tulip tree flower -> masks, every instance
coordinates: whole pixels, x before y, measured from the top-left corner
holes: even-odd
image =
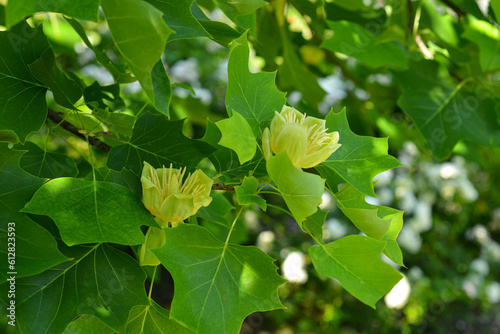
[[[213,180],[206,175],[201,170],[197,170],[185,178],[186,168],[177,169],[162,167],[164,168],[155,169],[145,161],[141,177],[143,196],[142,200],[144,205],[155,217],[156,222],[163,227],[175,227],[185,219],[193,215],[203,206],[207,206],[211,203],[212,199],[210,195]],[[161,229],[150,227],[146,235],[146,243],[141,247],[140,254],[140,261],[141,265],[158,265],[159,263],[155,255],[150,252],[149,249],[161,247],[165,241],[165,236]]]
[[[185,219],[193,215],[203,206],[208,206],[212,200],[209,196],[211,191],[213,180],[206,175],[201,170],[197,170],[192,174],[190,174],[183,180],[187,168],[173,169],[171,165],[168,169],[164,167],[163,168],[155,169],[145,161],[141,178],[143,193],[143,202],[146,208],[156,217],[156,221],[162,226],[166,226],[170,225],[174,227]]]
[[[304,115],[292,107],[284,106],[279,114],[277,111],[271,123],[270,129],[266,128],[263,133],[262,142],[264,157],[268,160],[273,152],[276,154],[286,151],[294,166],[298,168],[310,168],[319,164],[324,161],[342,145],[338,143],[339,139],[339,135],[338,131],[327,133],[328,128],[325,128],[326,121],[321,119]]]

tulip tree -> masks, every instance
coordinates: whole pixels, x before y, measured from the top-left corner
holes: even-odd
[[[402,165],[388,153],[389,147],[384,126],[362,137],[350,123],[354,118],[376,113],[370,100],[357,110],[331,104],[329,113],[321,115],[318,108],[326,93],[316,79],[337,68],[351,84],[364,87],[368,74],[389,74],[397,86],[395,113],[404,113],[414,126],[410,132],[421,141],[422,150],[441,160],[449,156],[458,142],[477,147],[499,144],[498,89],[491,85],[500,66],[496,51],[500,39],[494,6],[484,13],[472,2],[438,2],[445,15],[439,14],[432,1],[388,1],[383,9],[360,1],[269,1],[87,0],[70,2],[17,0],[0,2],[0,228],[1,245],[0,302],[16,307],[12,324],[22,333],[239,333],[245,318],[253,313],[284,309],[279,293],[286,280],[280,276],[279,261],[238,237],[245,211],[252,210],[266,216],[277,210],[296,222],[309,246],[308,255],[317,274],[337,281],[353,296],[372,308],[402,277],[403,257],[396,240],[403,224],[403,211],[366,202],[365,196],[377,197],[373,186],[376,175]],[[173,83],[161,55],[168,55],[174,42],[189,39],[209,39],[227,50],[227,81],[224,116],[208,119],[193,106],[180,118],[174,88],[195,92],[188,84]],[[99,67],[113,78],[114,84],[104,86],[70,65],[47,28],[47,15],[69,28],[75,42],[92,54]],[[344,215],[361,232],[334,240],[323,238],[323,228],[328,212],[318,208],[327,192],[337,201],[336,215]],[[172,303],[161,305],[151,297],[162,269],[169,272],[175,285]],[[249,70],[252,49],[266,63],[260,71]],[[137,96],[122,87],[137,81],[141,91]],[[208,13],[217,8],[227,18],[212,21]],[[201,126],[205,135],[194,138],[188,131]],[[286,100],[292,90],[301,93],[301,101]],[[296,19],[303,23],[302,34],[290,22]],[[11,295],[11,278],[15,277],[15,296]],[[109,42],[99,44],[98,30]],[[381,118],[388,120],[387,111],[380,111]]]

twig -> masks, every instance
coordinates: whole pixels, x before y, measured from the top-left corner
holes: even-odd
[[[80,133],[78,128],[72,124],[62,119],[57,112],[48,108],[48,118],[52,120],[54,123],[58,124],[63,128],[81,139],[86,141],[86,137],[81,133]],[[111,150],[111,146],[94,137],[88,136],[88,140],[90,144],[97,147],[103,151],[107,153]]]
[[[214,183],[211,189],[214,190],[219,190],[234,191],[234,185],[228,185],[221,183]]]

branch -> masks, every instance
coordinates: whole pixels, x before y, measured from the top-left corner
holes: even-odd
[[[62,119],[57,112],[48,108],[48,118],[52,120],[55,123],[59,125],[66,130],[85,141],[86,141],[88,137],[88,140],[90,144],[97,147],[103,151],[107,153],[111,150],[111,146],[94,137],[88,136],[87,137],[81,133],[80,133],[78,128],[72,124]]]
[[[214,190],[219,190],[234,191],[234,185],[228,185],[221,183],[214,183],[211,189]]]

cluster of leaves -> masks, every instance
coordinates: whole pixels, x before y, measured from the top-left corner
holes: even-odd
[[[396,240],[402,225],[403,211],[367,203],[364,196],[374,196],[373,179],[377,174],[401,165],[388,151],[387,139],[356,135],[349,127],[346,110],[325,116],[328,132],[339,131],[341,147],[323,163],[305,172],[294,167],[285,152],[264,160],[260,147],[262,132],[286,102],[285,91],[299,90],[302,94],[300,109],[318,117],[317,105],[326,94],[318,84],[316,76],[325,70],[318,59],[301,60],[296,49],[319,51],[345,70],[344,54],[357,60],[369,72],[389,68],[403,90],[397,104],[415,124],[435,158],[446,158],[460,139],[483,145],[496,145],[499,140],[496,90],[486,83],[500,65],[495,52],[500,39],[498,31],[481,11],[458,4],[451,6],[464,21],[448,15],[440,15],[430,1],[420,1],[415,9],[410,2],[388,1],[391,11],[365,6],[362,1],[313,2],[301,0],[265,2],[261,1],[88,0],[75,2],[41,1],[12,1],[0,11],[6,31],[0,31],[0,129],[15,132],[19,144],[0,143],[0,238],[7,239],[7,222],[16,222],[17,320],[22,333],[71,332],[92,328],[105,332],[134,333],[237,333],[248,314],[282,308],[277,289],[283,282],[271,257],[255,247],[238,245],[236,232],[240,214],[247,205],[259,205],[264,211],[271,205],[259,194],[268,193],[282,197],[288,209],[280,208],[294,218],[304,232],[318,243],[308,251],[316,271],[339,281],[346,290],[371,307],[402,278],[396,269],[379,259],[382,252],[396,264],[403,266],[402,254]],[[234,185],[238,211],[220,191],[212,191],[213,202],[184,224],[165,230],[166,243],[154,253],[174,278],[175,292],[170,312],[154,302],[143,286],[147,276],[132,255],[144,241],[144,226],[158,226],[141,202],[140,172],[145,160],[154,166],[186,167],[191,170],[213,164],[216,182]],[[186,121],[171,118],[172,85],[161,58],[174,40],[206,37],[230,49],[225,103],[229,117],[215,123],[208,121],[203,139],[192,139],[182,134]],[[116,84],[104,86],[62,69],[42,26],[30,25],[24,18],[38,12],[60,13],[94,55],[98,63],[112,75]],[[327,213],[318,208],[325,188],[334,196],[342,212],[365,235],[351,235],[329,243],[323,242],[323,226]],[[49,151],[50,142],[61,127],[86,141],[90,169],[77,165],[71,157]],[[89,39],[86,23],[102,19],[107,23],[117,58]],[[128,111],[119,86],[138,80],[148,100],[144,107]],[[310,40],[291,32],[284,16],[292,10],[309,19]],[[263,59],[269,72],[250,73],[248,63],[250,51],[248,38]],[[202,9],[212,9],[216,5],[233,23],[210,20]],[[30,133],[48,132],[44,149],[29,140]],[[7,280],[7,251],[2,248],[2,282]],[[7,303],[8,284],[2,283],[0,300]],[[100,154],[92,146],[106,152],[104,167],[98,164]],[[323,39],[331,30],[334,36]],[[46,92],[51,92],[48,106]]]

